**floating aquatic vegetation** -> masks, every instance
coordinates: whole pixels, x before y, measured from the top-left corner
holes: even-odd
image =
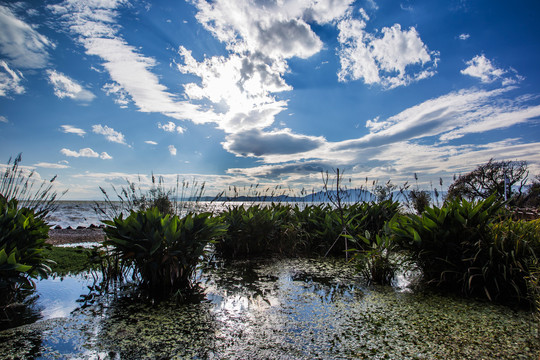
[[[528,312],[490,303],[440,295],[429,292],[403,292],[387,286],[366,286],[353,264],[337,259],[257,259],[216,263],[203,269],[201,283],[206,295],[202,301],[181,304],[171,301],[164,301],[157,304],[135,302],[124,296],[106,295],[97,304],[73,313],[67,318],[43,321],[0,332],[0,351],[7,359],[24,358],[132,359],[155,358],[244,359],[248,358],[313,359],[431,359],[435,358],[454,359],[535,359],[540,351],[537,324]]]

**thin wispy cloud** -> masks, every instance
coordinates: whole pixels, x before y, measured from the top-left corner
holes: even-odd
[[[177,119],[198,119],[202,122],[211,121],[211,113],[204,116],[205,112],[200,110],[199,106],[178,100],[164,85],[160,84],[158,77],[151,70],[156,64],[155,59],[145,56],[135,47],[127,43],[118,33],[119,27],[115,26],[118,14],[117,9],[125,5],[123,1],[88,2],[83,0],[71,0],[54,5],[50,5],[49,9],[60,18],[68,30],[86,50],[86,54],[96,56],[102,59],[102,65],[109,74],[114,85],[105,89],[116,96],[115,101],[120,101],[120,106],[125,106],[128,94],[140,112],[152,112],[161,113]]]
[[[8,123],[8,119],[4,116],[0,116],[0,122],[7,123]]]
[[[94,133],[104,135],[105,137],[108,141],[117,143],[127,145],[125,141],[125,136],[120,132],[116,131],[112,128],[109,127],[105,125],[105,126],[98,124],[92,126],[92,130]]]
[[[53,169],[66,169],[71,167],[65,164],[57,163],[40,162],[33,165],[36,167],[46,168]]]
[[[71,125],[61,125],[61,131],[65,133],[69,133],[78,135],[82,137],[86,134],[86,130],[85,132],[83,129],[75,127]]]
[[[21,85],[24,77],[20,71],[11,69],[8,64],[4,61],[0,59],[0,96],[6,97],[12,95],[12,94],[17,95],[21,94],[25,92],[25,88]]]
[[[177,150],[174,145],[169,145],[168,148],[170,155],[175,156],[177,155]]]
[[[46,37],[35,30],[35,28],[16,15],[10,8],[4,5],[0,5],[0,53],[10,65],[16,68],[29,69],[37,69],[46,67],[49,60],[49,49],[54,48],[54,44]]]
[[[378,117],[365,123],[369,133],[361,138],[334,142],[329,142],[322,138],[313,143],[313,148],[295,148],[300,152],[289,154],[252,145],[254,149],[267,149],[259,151],[258,156],[267,164],[247,169],[233,169],[230,173],[252,176],[281,176],[316,167],[340,167],[345,168],[360,167],[364,164],[363,169],[376,169],[372,173],[404,170],[407,166],[418,169],[426,167],[428,163],[446,161],[452,156],[468,152],[485,151],[487,145],[467,142],[461,145],[447,145],[450,141],[472,134],[484,133],[529,122],[533,119],[540,117],[540,106],[528,103],[531,99],[526,97],[509,100],[505,95],[514,89],[509,87],[488,91],[472,89],[453,92],[440,97],[428,100],[383,120]],[[429,145],[419,145],[418,141],[435,138],[439,141]],[[516,149],[520,142],[518,138],[510,141]],[[278,142],[272,145],[266,144],[270,149],[277,149]],[[533,151],[522,155],[532,158]],[[440,166],[435,166],[433,172],[441,171]],[[494,153],[496,146],[488,148]],[[455,166],[461,169],[460,164],[456,161]],[[482,159],[489,156],[483,153]],[[500,143],[508,146],[509,142]],[[256,156],[255,150],[250,155]],[[307,162],[301,159],[312,159]],[[377,164],[378,160],[385,164]]]
[[[143,141],[146,143],[150,145],[158,145],[158,143],[154,141],[150,140],[146,140],[148,141]]]
[[[459,39],[462,40],[468,40],[470,38],[470,34],[464,33],[463,33],[459,35]]]
[[[60,98],[68,98],[79,101],[88,102],[92,101],[96,97],[93,93],[88,90],[84,89],[81,85],[74,80],[63,74],[54,70],[47,70],[46,72],[48,76],[49,83],[53,86],[55,95]]]

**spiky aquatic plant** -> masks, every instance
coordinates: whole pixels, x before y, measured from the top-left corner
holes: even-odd
[[[140,276],[142,288],[147,289],[151,297],[162,297],[178,291],[192,289],[192,276],[201,257],[205,252],[206,245],[213,239],[225,231],[225,227],[215,218],[208,213],[195,214],[191,213],[181,218],[175,215],[163,214],[155,207],[147,210],[133,211],[125,219],[122,214],[111,221],[105,221],[106,226],[105,231],[107,237],[103,244],[112,247],[112,255],[117,256],[124,262],[132,265],[135,272]]]

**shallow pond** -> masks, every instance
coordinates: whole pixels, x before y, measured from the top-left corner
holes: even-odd
[[[38,285],[39,297],[29,306],[42,315],[39,321],[0,332],[0,353],[4,359],[26,358],[47,359],[167,359],[171,358],[206,359],[537,359],[540,351],[537,323],[533,322],[530,313],[488,303],[411,291],[397,287],[366,287],[350,265],[340,260],[320,259],[266,259],[214,264],[205,269],[200,279],[204,292],[201,300],[186,304],[164,302],[154,305],[134,301],[128,296],[103,295],[91,306],[76,309],[78,295],[90,293],[87,287],[90,280],[80,277],[41,281]]]

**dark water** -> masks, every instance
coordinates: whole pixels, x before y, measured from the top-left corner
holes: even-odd
[[[78,278],[50,283],[39,283],[40,299],[33,306],[39,308],[43,318],[36,322],[0,332],[0,352],[2,358],[71,359],[312,359],[536,359],[540,352],[537,323],[533,321],[530,313],[482,302],[409,291],[398,287],[366,287],[350,265],[341,260],[321,259],[261,259],[212,265],[204,269],[199,279],[204,290],[201,300],[185,304],[166,302],[153,305],[131,300],[129,296],[104,295],[91,306],[69,312],[51,311],[58,304],[46,298],[74,299],[74,293],[88,294],[88,279]],[[64,305],[69,309],[78,305],[73,299]]]

